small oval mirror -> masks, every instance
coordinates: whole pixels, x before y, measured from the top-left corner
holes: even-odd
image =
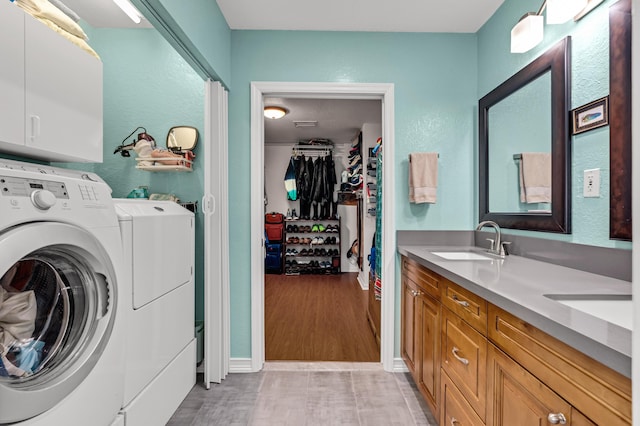
[[[198,131],[195,127],[187,126],[177,126],[171,128],[168,133],[166,143],[167,148],[173,151],[193,150],[196,146],[198,139]]]

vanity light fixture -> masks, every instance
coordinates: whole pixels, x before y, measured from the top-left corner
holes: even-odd
[[[279,119],[285,116],[288,112],[288,110],[282,107],[276,106],[265,106],[264,111],[264,117],[270,119]]]
[[[587,6],[588,0],[546,0],[546,24],[562,24],[569,21]]]
[[[141,22],[141,17],[142,15],[136,8],[129,0],[113,0],[116,5],[135,23],[138,24]]]
[[[537,13],[531,12],[525,14],[511,30],[511,53],[524,53],[536,46],[544,39],[544,22],[542,14],[546,8],[546,20],[547,24],[561,24],[566,22],[573,18],[576,21],[585,15],[603,1],[601,0],[544,0],[541,6]]]

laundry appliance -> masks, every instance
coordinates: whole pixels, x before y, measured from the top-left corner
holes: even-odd
[[[109,186],[95,174],[86,172],[0,159],[0,424],[17,424],[23,426],[80,425],[110,425],[117,418],[124,392],[124,330],[122,297],[129,285],[125,280],[118,219],[114,207]]]
[[[165,424],[192,388],[196,380],[196,343],[194,328],[195,297],[194,290],[194,263],[195,253],[194,214],[175,202],[134,199],[116,199],[115,204],[120,223],[126,272],[132,284],[132,291],[125,296],[127,331],[123,414],[126,426],[151,425]]]

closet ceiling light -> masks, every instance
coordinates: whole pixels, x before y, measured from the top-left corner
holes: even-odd
[[[141,21],[141,17],[142,15],[129,0],[113,0],[116,5],[134,22],[138,25]]]
[[[541,42],[544,34],[543,29],[544,22],[541,15],[534,13],[526,13],[513,28],[511,31],[511,53],[522,53],[531,49]]]
[[[296,128],[303,127],[316,127],[318,123],[318,121],[294,121],[294,125]]]
[[[279,119],[285,116],[288,112],[288,110],[282,107],[276,106],[266,106],[264,109],[264,114],[265,118],[272,119]]]
[[[561,24],[570,20],[579,13],[587,6],[588,0],[547,0],[546,9],[546,24]]]

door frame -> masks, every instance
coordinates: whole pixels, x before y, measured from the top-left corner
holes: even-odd
[[[394,144],[394,83],[320,83],[288,82],[251,82],[251,257],[251,371],[258,371],[262,369],[265,361],[264,314],[264,119],[263,111],[265,96],[313,99],[376,99],[382,101],[382,129],[384,160],[384,169],[382,187],[383,198],[382,203],[382,257],[381,272],[382,276],[381,327],[381,361],[385,371],[394,371],[395,335],[395,270],[396,248],[394,194],[395,175]]]

